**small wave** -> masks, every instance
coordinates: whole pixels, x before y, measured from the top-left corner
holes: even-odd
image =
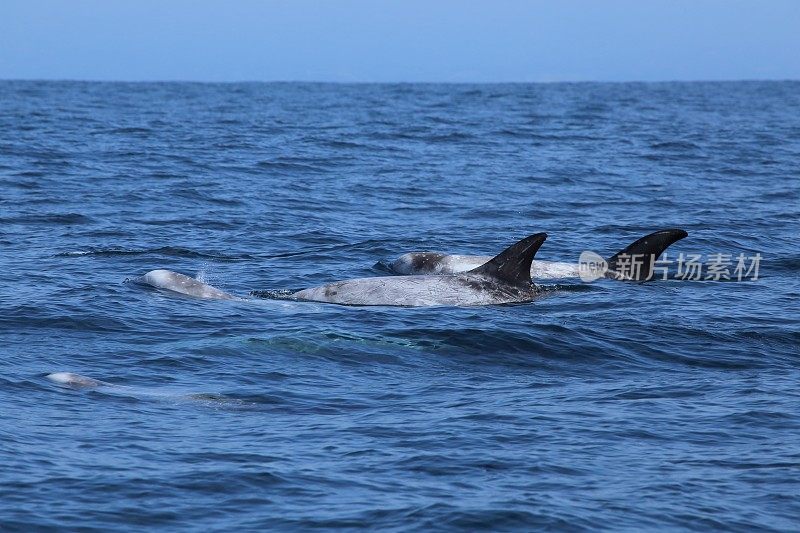
[[[596,285],[592,285],[588,283],[576,283],[564,284],[542,285],[537,283],[537,286],[540,292],[544,296],[548,296],[555,293],[562,292],[588,292],[598,290],[600,290],[600,287]]]
[[[36,177],[34,178],[45,177],[46,173],[39,171],[28,170],[26,171],[16,172],[13,176],[20,177]],[[39,182],[21,182],[21,185],[25,188],[40,188]],[[12,185],[18,185],[19,182],[16,182]]]
[[[51,314],[42,314],[37,310],[31,311],[19,310],[12,308],[7,316],[0,316],[0,327],[6,327],[15,331],[30,330],[43,332],[51,330],[58,332],[71,332],[118,333],[129,331],[131,325],[125,320],[117,318],[86,313],[86,314],[55,315]]]
[[[153,130],[149,128],[143,127],[120,127],[118,128],[108,129],[92,132],[92,135],[113,134],[148,134],[153,132]]]
[[[423,139],[432,142],[440,143],[451,142],[457,142],[476,139],[474,135],[460,132],[453,132],[445,134],[433,135],[423,138]]]
[[[651,148],[658,150],[695,150],[700,148],[699,146],[691,142],[687,141],[667,141],[663,142],[659,142],[650,144]]]
[[[108,256],[141,255],[149,254],[172,257],[193,258],[210,259],[220,261],[234,261],[253,260],[254,256],[247,254],[242,254],[236,255],[206,252],[202,252],[180,247],[163,247],[148,249],[134,249],[116,248],[113,247],[109,248],[93,248],[86,250],[68,251],[55,254],[54,257],[72,257],[95,256],[101,257]]]
[[[373,270],[382,273],[391,274],[395,274],[391,267],[389,262],[385,260],[378,260],[373,266]]]
[[[0,218],[0,223],[7,224],[49,224],[62,225],[89,224],[94,222],[94,218],[78,213],[57,213],[55,214],[31,215],[27,215],[16,217]]]
[[[226,198],[218,196],[213,196],[201,189],[190,187],[183,187],[175,192],[176,196],[188,199],[228,206],[240,206],[245,204],[242,200],[235,198]]]
[[[294,162],[287,162],[271,160],[264,160],[255,164],[259,168],[269,170],[287,171],[298,172],[323,173],[327,170],[323,168],[309,164]]]
[[[89,251],[71,251],[69,252],[65,252],[59,253],[54,255],[54,257],[69,257],[86,255],[90,255],[94,253],[95,252]]]
[[[671,398],[688,398],[700,396],[705,392],[700,389],[683,386],[666,386],[664,387],[643,387],[619,392],[611,396],[610,399],[615,400],[647,400]]]
[[[461,132],[456,132],[433,134],[426,130],[422,131],[405,131],[389,133],[377,133],[372,135],[373,138],[381,140],[403,140],[418,141],[436,143],[443,143],[472,141],[478,138],[475,135]]]
[[[514,130],[506,128],[492,132],[493,135],[497,135],[503,137],[521,138],[542,141],[570,142],[573,141],[597,141],[602,139],[599,137],[576,134],[544,134],[526,130]]]
[[[256,298],[266,299],[270,299],[287,300],[293,299],[292,296],[296,291],[283,289],[281,290],[254,290],[250,291],[249,295]]]
[[[352,142],[337,140],[332,140],[326,141],[323,144],[329,147],[339,149],[367,149],[372,147],[363,144]]]
[[[800,256],[785,256],[781,257],[769,258],[769,268],[772,270],[779,270],[796,271],[800,270]]]

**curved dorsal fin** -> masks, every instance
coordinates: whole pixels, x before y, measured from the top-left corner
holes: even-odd
[[[547,233],[538,233],[529,236],[515,243],[486,263],[468,273],[485,275],[497,278],[509,283],[517,285],[531,284],[531,264],[536,253],[547,237]]]
[[[607,277],[639,281],[647,281],[654,275],[654,264],[658,257],[673,243],[688,236],[687,231],[680,229],[665,229],[650,234],[637,240],[607,260]]]

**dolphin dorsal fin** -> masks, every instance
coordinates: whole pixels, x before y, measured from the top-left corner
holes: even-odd
[[[687,231],[680,229],[665,229],[650,234],[637,240],[607,260],[608,276],[623,279],[639,281],[647,281],[652,277],[654,264],[658,257],[673,243],[688,236]],[[629,268],[623,269],[622,257],[631,265],[632,259],[638,262],[637,268],[633,269]],[[621,274],[619,270],[628,270],[626,274]]]
[[[536,253],[547,237],[547,233],[538,233],[529,236],[515,243],[486,263],[468,272],[470,273],[491,276],[515,285],[531,284],[531,264]]]

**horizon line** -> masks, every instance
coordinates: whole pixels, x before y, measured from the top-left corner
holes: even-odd
[[[189,79],[113,79],[91,78],[12,78],[0,77],[0,82],[61,82],[84,83],[126,83],[135,84],[157,83],[234,84],[318,84],[341,85],[496,85],[571,84],[595,84],[599,83],[614,84],[652,84],[675,83],[733,83],[776,82],[800,82],[800,78],[735,78],[701,79],[625,80],[596,80],[592,79],[523,81],[512,80],[500,81],[446,81],[424,80],[372,81],[356,80],[352,81],[332,80],[277,79],[271,80],[211,80]]]

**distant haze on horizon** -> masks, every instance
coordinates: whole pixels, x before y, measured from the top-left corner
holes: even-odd
[[[800,1],[683,0],[533,1],[462,2],[451,0],[368,1],[364,0],[320,1],[195,0],[117,2],[97,0],[3,0],[0,6],[0,79],[53,79],[157,81],[491,82],[800,79]]]

